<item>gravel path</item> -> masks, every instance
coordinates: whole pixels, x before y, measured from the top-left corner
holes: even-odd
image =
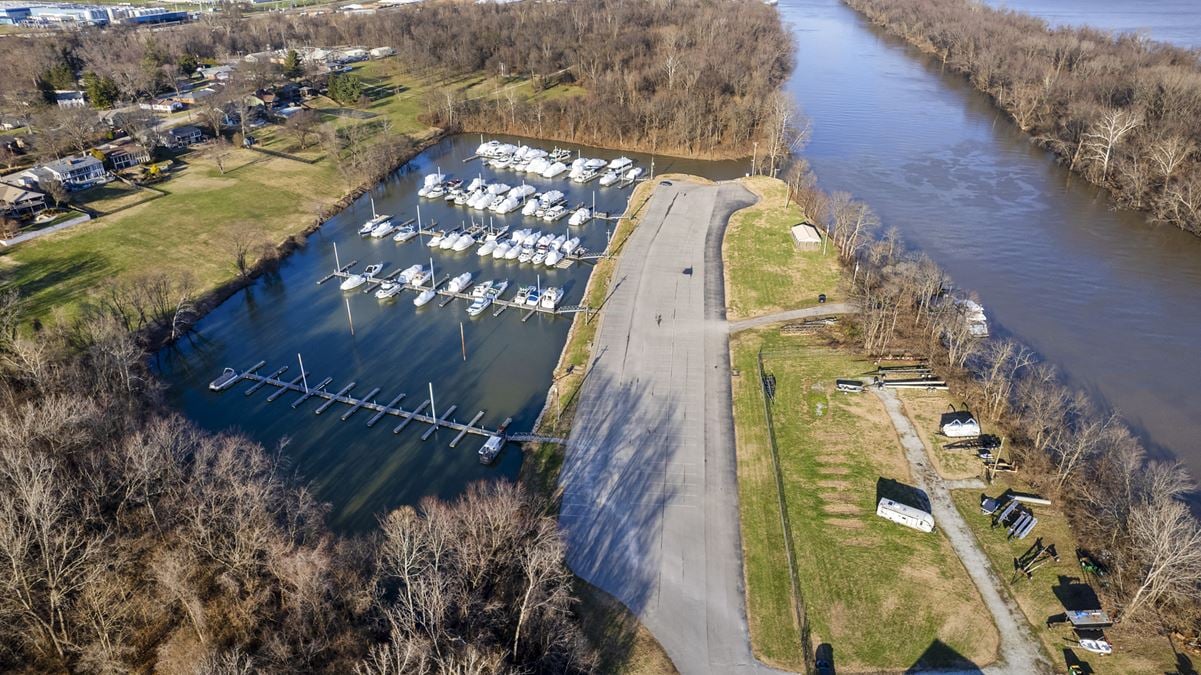
[[[831,303],[817,306],[779,312],[728,323],[728,331],[732,333],[752,328],[798,319],[821,317],[854,313],[858,307],[848,303]]]
[[[978,545],[974,536],[953,503],[948,485],[936,473],[928,460],[925,447],[893,390],[872,388],[872,392],[882,401],[905,450],[917,487],[925,491],[929,497],[936,525],[947,537],[978,589],[1000,633],[1000,658],[998,663],[984,668],[984,672],[1000,675],[1025,675],[1051,672],[1051,665],[1047,662],[1020,609],[1002,585],[985,554]]]

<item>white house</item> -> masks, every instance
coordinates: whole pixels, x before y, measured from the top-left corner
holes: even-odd
[[[107,174],[101,161],[89,155],[82,155],[63,158],[43,165],[35,181],[42,176],[46,175],[58,181],[69,190],[80,190],[94,185],[103,182]]]
[[[877,511],[877,516],[926,533],[933,532],[935,523],[933,517],[930,513],[902,504],[886,498],[881,498],[878,504]]]

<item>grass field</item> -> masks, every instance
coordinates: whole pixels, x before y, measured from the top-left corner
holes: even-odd
[[[835,254],[831,251],[824,255],[819,251],[800,251],[793,242],[789,228],[805,219],[804,215],[796,205],[789,205],[786,185],[781,181],[765,177],[752,177],[741,182],[761,198],[758,203],[736,213],[731,219],[724,239],[723,252],[726,267],[727,313],[730,321],[817,304],[818,294],[825,293],[831,302],[845,297],[840,270]]]
[[[788,568],[773,465],[755,359],[760,347],[777,354],[766,359],[766,370],[776,377],[776,398],[772,408],[799,581],[815,645],[832,644],[838,668],[847,671],[981,664],[993,661],[998,639],[989,616],[959,560],[942,535],[919,533],[876,517],[875,506],[880,494],[895,494],[896,483],[910,484],[909,467],[880,403],[873,397],[838,394],[832,384],[836,377],[865,370],[870,364],[846,352],[768,330],[739,333],[731,342],[734,376],[733,387],[738,453],[739,488],[749,615],[755,652],[768,663],[799,669],[803,664],[799,631],[793,616]]]
[[[80,302],[112,280],[130,279],[149,271],[191,276],[199,289],[211,288],[234,277],[233,254],[227,243],[235,230],[247,231],[254,241],[276,244],[307,226],[319,210],[336,201],[346,188],[328,164],[311,165],[237,149],[229,158],[224,176],[202,153],[189,153],[186,163],[173,178],[155,186],[168,195],[10,249],[0,250],[0,262],[5,284],[20,288],[31,317],[45,317],[53,308],[77,309]]]
[[[1080,584],[1098,584],[1099,580],[1085,574],[1077,564],[1076,543],[1066,518],[1053,507],[1033,507],[1039,522],[1033,534],[1025,540],[1007,540],[1004,530],[990,528],[991,519],[979,511],[981,492],[976,490],[957,490],[953,494],[956,505],[1001,577],[1007,584],[1033,629],[1060,670],[1066,670],[1069,653],[1087,664],[1097,674],[1154,673],[1176,672],[1176,659],[1167,638],[1128,624],[1120,624],[1106,631],[1107,638],[1115,645],[1115,654],[1104,658],[1091,655],[1075,646],[1071,631],[1065,626],[1046,627],[1046,618],[1066,611],[1059,596],[1079,598]],[[1061,559],[1036,570],[1031,580],[1013,573],[1015,559],[1027,552],[1038,536],[1044,544],[1055,544]],[[1028,492],[1030,487],[1010,476],[1003,475],[986,493],[994,498],[1010,488]]]
[[[942,478],[953,480],[980,477],[983,471],[983,465],[975,452],[958,452],[945,449],[945,445],[955,440],[938,434],[941,415],[950,411],[952,406],[959,410],[964,410],[964,405],[947,391],[924,391],[912,389],[899,389],[898,395],[904,406],[907,415],[914,424],[926,445],[927,453],[935,469]],[[989,431],[986,427],[984,433]]]

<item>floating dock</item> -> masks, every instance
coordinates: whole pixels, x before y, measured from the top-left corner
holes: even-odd
[[[287,367],[278,368],[270,376],[257,373],[267,362],[261,361],[241,372],[228,368],[210,384],[210,389],[219,392],[229,390],[242,380],[252,383],[245,393],[248,397],[268,386],[277,388],[266,400],[272,401],[288,391],[301,395],[291,404],[296,409],[312,398],[323,400],[314,412],[319,415],[338,403],[348,407],[339,418],[344,422],[361,410],[370,410],[376,413],[367,421],[367,427],[372,427],[386,415],[401,419],[392,432],[398,434],[413,422],[429,425],[420,437],[424,441],[431,437],[438,429],[443,428],[457,432],[448,446],[455,449],[468,434],[487,438],[498,436],[506,442],[536,441],[565,444],[565,439],[540,436],[529,433],[513,434],[508,431],[513,418],[508,418],[498,427],[492,428],[479,424],[486,411],[477,411],[467,424],[456,421],[452,416],[459,406],[452,404],[435,414],[431,401],[427,399],[414,409],[409,410],[399,406],[405,394],[396,395],[386,404],[379,404],[373,399],[382,390],[378,386],[362,397],[351,396],[350,391],[358,384],[352,381],[334,393],[325,388],[333,381],[329,376],[313,387],[306,387],[302,382],[307,373],[287,381],[279,379],[279,375],[286,371]]]

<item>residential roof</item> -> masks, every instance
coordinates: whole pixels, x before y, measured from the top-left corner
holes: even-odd
[[[65,173],[71,170],[87,166],[102,164],[96,158],[89,155],[83,155],[79,156],[72,156],[52,161],[44,165],[45,169],[61,173]]]
[[[174,137],[187,136],[202,134],[202,131],[197,127],[193,125],[182,125],[180,126],[169,129],[167,133]]]
[[[10,185],[6,183],[0,183],[0,203],[15,204],[32,199],[43,197],[42,193],[17,186]]]

